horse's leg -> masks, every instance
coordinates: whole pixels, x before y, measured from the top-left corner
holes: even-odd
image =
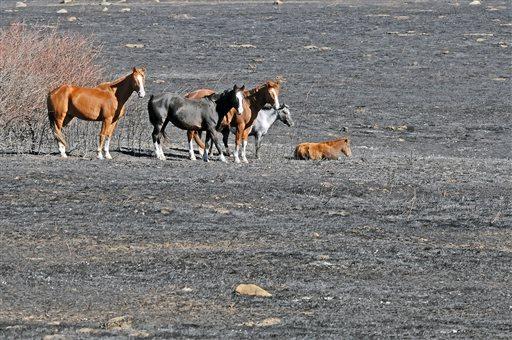
[[[228,143],[230,132],[230,130],[229,125],[228,127],[223,130],[222,129],[223,138],[223,142],[226,149],[226,156],[231,156],[231,154]]]
[[[224,151],[222,147],[222,144],[220,144],[216,134],[215,125],[212,125],[208,127],[207,134],[207,142],[208,140],[208,135],[212,139],[218,151],[220,156],[220,160],[223,162],[227,162],[225,157],[224,155]],[[207,144],[205,144],[205,147],[207,147]],[[206,151],[205,154],[207,154]]]
[[[240,149],[240,143],[241,145],[244,129],[244,124],[242,124],[238,123],[236,128],[235,147],[234,155],[235,161],[236,163],[240,163],[239,153]]]
[[[97,152],[97,158],[100,159],[104,159],[102,151],[105,143],[105,138],[108,137],[108,133],[110,129],[112,122],[112,118],[108,118],[102,121],[102,125],[99,137],[99,142]]]
[[[163,126],[159,124],[155,124],[154,127],[152,134],[152,139],[154,144],[156,157],[161,160],[165,160],[166,158],[161,147],[161,141],[160,136],[161,138],[162,130]]]
[[[242,155],[241,153],[242,158],[242,162],[247,163],[248,163],[248,161],[246,155],[246,150],[248,139],[249,133],[251,132],[252,128],[252,126],[243,131],[243,135],[242,138],[243,142],[242,143]]]
[[[210,141],[210,132],[208,131],[206,132],[205,143],[205,147],[204,152],[202,158],[203,156],[203,161],[208,162],[209,162],[208,155],[209,155],[208,148]]]
[[[52,117],[50,112],[49,114],[50,118],[50,124],[53,125],[52,128],[56,139],[58,143],[58,147],[60,154],[62,158],[67,158],[66,149],[66,142],[64,136],[62,132],[62,128],[67,125],[66,118],[68,117],[65,112],[61,113],[62,112],[53,112],[54,114]]]
[[[108,132],[108,136],[105,138],[105,142],[103,150],[104,150],[106,159],[112,159],[112,157],[109,152],[110,145],[110,141],[113,134],[113,132],[114,132],[119,120],[116,120],[116,121],[112,123]]]
[[[262,135],[261,133],[257,133],[255,136],[255,158],[258,159],[259,159],[259,150],[261,146]]]
[[[202,131],[198,130],[200,131],[196,131],[194,138],[196,142],[198,145],[198,151],[201,157],[203,156],[205,149],[205,145],[202,140]]]
[[[190,160],[196,160],[196,157],[194,151],[193,143],[193,139],[195,139],[196,131],[190,130],[188,130],[187,133],[187,137],[189,145],[189,148]]]
[[[200,155],[202,156],[203,154],[205,145],[204,144],[201,139],[201,131],[190,131],[192,132],[192,136],[198,146],[198,150]],[[190,142],[190,139],[189,140]]]

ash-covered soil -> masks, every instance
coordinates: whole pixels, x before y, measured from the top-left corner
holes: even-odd
[[[328,2],[288,1],[277,7],[269,1],[243,2],[125,2],[104,6],[86,1],[68,5],[35,1],[15,11],[15,0],[0,3],[2,27],[14,21],[92,35],[103,44],[103,53],[114,77],[126,73],[133,66],[145,65],[148,70],[147,93],[188,91],[199,87],[226,88],[236,82],[250,87],[281,74],[286,79],[280,99],[290,105],[296,124],[291,129],[278,122],[264,139],[261,160],[253,160],[250,141],[250,164],[188,161],[184,132],[171,128],[166,161],[156,161],[149,147],[151,130],[143,111],[147,99],[132,98],[132,114],[140,114],[148,128],[141,137],[146,151],[134,154],[118,149],[111,161],[93,160],[93,150],[63,160],[54,155],[0,155],[0,337],[32,338],[58,334],[68,337],[290,337],[512,337],[512,174],[511,31],[510,2],[485,0],[481,6],[469,6],[469,1],[387,2],[368,1]],[[327,162],[294,161],[290,157],[297,142],[325,140],[342,134],[351,136],[353,158]],[[272,298],[240,297],[232,292],[239,283],[254,283],[271,292]],[[130,320],[122,329],[111,329],[105,322],[120,315]],[[143,48],[127,48],[125,44],[142,44]],[[65,7],[68,14],[55,13]]]

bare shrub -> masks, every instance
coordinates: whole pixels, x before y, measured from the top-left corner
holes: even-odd
[[[82,86],[91,86],[100,83],[104,78],[104,68],[98,64],[100,49],[91,38],[69,33],[61,34],[54,29],[40,28],[29,28],[22,24],[16,23],[7,28],[0,30],[0,132],[3,136],[0,149],[21,152],[37,152],[41,150],[41,145],[51,140],[46,105],[46,97],[49,91],[64,83]],[[69,129],[79,136],[83,135],[82,129]],[[85,124],[75,124],[80,127]],[[70,136],[72,141],[74,136]]]

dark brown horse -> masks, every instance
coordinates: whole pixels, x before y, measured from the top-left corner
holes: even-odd
[[[91,88],[78,87],[66,84],[59,87],[49,93],[47,99],[48,113],[51,127],[58,144],[60,153],[63,158],[67,157],[66,152],[66,142],[62,130],[74,117],[84,120],[91,121],[101,121],[102,125],[99,137],[99,143],[97,153],[97,159],[104,159],[102,149],[105,153],[105,158],[110,159],[112,158],[109,152],[109,146],[111,137],[119,120],[125,113],[125,103],[135,90],[142,99],[145,95],[144,85],[145,75],[145,68],[133,68],[132,72],[128,75],[120,78],[111,82],[102,83],[95,87]]]
[[[239,153],[241,143],[243,146],[241,154],[243,162],[247,163],[246,152],[247,141],[253,124],[257,117],[258,113],[267,103],[278,109],[279,107],[279,101],[280,83],[277,79],[276,81],[267,81],[266,83],[255,88],[244,92],[243,107],[243,114],[236,114],[236,109],[232,109],[226,116],[222,123],[224,128],[222,129],[224,145],[228,148],[229,127],[232,126],[236,128],[235,152],[234,151],[235,162],[240,163]],[[204,89],[200,89],[186,95],[190,98],[196,99],[203,95],[214,92],[212,90]],[[193,137],[200,147],[204,149],[204,145],[198,136],[193,132],[189,131],[187,135],[190,142]]]

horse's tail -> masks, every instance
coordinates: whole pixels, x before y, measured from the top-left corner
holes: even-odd
[[[163,117],[157,109],[156,109],[154,101],[154,95],[150,95],[150,98],[148,102],[148,107],[149,119],[154,128],[153,137],[154,141],[159,139],[160,137],[167,138],[167,136],[164,130],[168,122],[167,119],[164,123]]]
[[[48,115],[51,129],[52,129],[55,138],[61,143],[65,146],[67,146],[64,136],[60,130],[57,130],[55,119],[55,116],[56,112],[51,98],[52,92],[49,92],[47,96],[47,103]]]

